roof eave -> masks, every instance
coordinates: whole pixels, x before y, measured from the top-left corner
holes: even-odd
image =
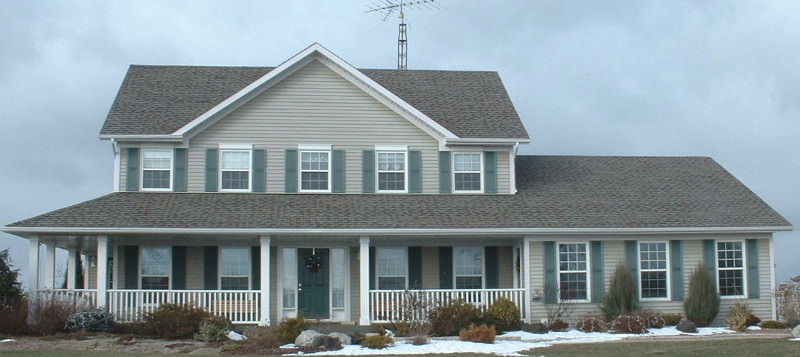
[[[118,142],[137,142],[141,141],[154,142],[182,142],[184,139],[182,135],[166,134],[142,135],[122,135],[104,134],[100,134],[99,137],[100,140],[115,140]]]
[[[445,141],[446,145],[454,144],[461,145],[503,145],[524,144],[528,144],[531,142],[530,138],[461,138],[458,137],[454,138],[446,138]]]

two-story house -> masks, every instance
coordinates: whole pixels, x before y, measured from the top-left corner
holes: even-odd
[[[46,290],[31,289],[32,298],[79,298],[111,310],[121,322],[134,319],[164,302],[192,303],[241,323],[271,324],[304,311],[306,317],[362,323],[404,319],[403,302],[411,293],[432,304],[460,298],[483,306],[502,296],[518,304],[526,321],[544,318],[546,306],[561,299],[573,301],[576,315],[597,310],[616,265],[623,263],[634,273],[643,307],[656,311],[681,313],[691,271],[704,261],[723,295],[723,312],[734,300],[745,299],[760,317],[774,316],[772,233],[792,229],[789,223],[712,159],[697,157],[579,157],[518,155],[518,147],[531,141],[496,72],[357,69],[316,43],[276,67],[130,66],[99,137],[110,142],[114,153],[114,193],[5,226],[3,230],[30,240],[30,286],[37,287],[42,273]],[[67,290],[55,289],[55,247],[68,250]],[[81,254],[87,258],[88,287],[76,287],[75,265]],[[46,245],[45,270],[39,273],[39,245]]]

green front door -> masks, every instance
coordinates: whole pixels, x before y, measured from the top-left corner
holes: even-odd
[[[329,249],[310,249],[302,248],[298,250],[298,309],[303,313],[306,318],[323,319],[329,318]]]

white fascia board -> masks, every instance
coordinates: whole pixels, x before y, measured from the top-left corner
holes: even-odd
[[[461,145],[505,145],[526,144],[530,143],[531,140],[527,138],[445,138],[446,144]]]
[[[83,227],[11,227],[5,226],[2,231],[24,237],[28,235],[56,234],[61,235],[80,234],[89,235],[140,234],[216,234],[281,235],[386,235],[422,236],[427,235],[451,236],[486,235],[498,236],[503,235],[531,235],[544,234],[557,235],[562,234],[601,235],[668,234],[753,233],[768,233],[793,230],[794,226],[734,227],[687,227],[665,228],[482,228],[460,229],[419,229],[415,228],[395,229],[390,228],[370,229],[328,229],[306,228],[163,228],[135,227],[113,228]]]
[[[99,139],[104,140],[115,140],[119,143],[128,142],[182,142],[184,137],[177,135],[171,134],[149,135],[113,135],[103,134],[99,135]]]

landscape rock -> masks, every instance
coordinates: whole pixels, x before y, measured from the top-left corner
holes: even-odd
[[[225,335],[229,338],[228,339],[235,341],[238,341],[246,339],[246,336],[245,336],[234,331],[230,331]]]
[[[324,348],[330,350],[337,350],[342,348],[342,344],[338,338],[328,335],[318,335],[313,338],[311,346],[317,348]]]
[[[295,340],[295,345],[302,347],[311,347],[313,343],[315,337],[323,335],[315,330],[304,330]]]
[[[792,336],[796,338],[800,338],[800,325],[797,325],[791,330]]]
[[[343,345],[348,345],[352,344],[352,337],[344,333],[338,332],[332,332],[327,335],[336,338]]]
[[[696,324],[686,319],[682,319],[678,324],[676,327],[677,330],[686,333],[697,333],[697,329]]]

